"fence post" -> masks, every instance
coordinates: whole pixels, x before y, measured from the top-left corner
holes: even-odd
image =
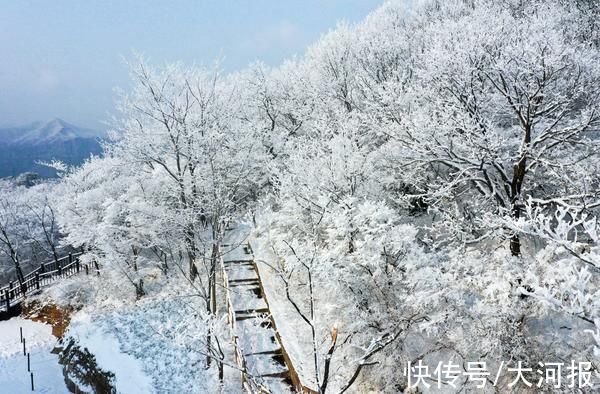
[[[97,273],[98,277],[100,275],[100,271],[99,266],[97,261],[94,261],[95,266]]]
[[[36,272],[35,278],[36,284],[36,290],[39,290],[40,288],[40,276],[39,272]]]
[[[5,290],[5,297],[7,313],[9,311],[10,307],[10,302],[9,293],[9,289]]]
[[[30,372],[31,380],[31,390],[34,391],[34,381],[33,372]]]
[[[8,287],[9,293],[9,295],[14,296],[14,291],[12,287],[13,283],[11,280],[9,283],[9,289]]]
[[[76,272],[79,273],[80,271],[80,261],[79,257],[76,257],[75,263],[76,265]]]
[[[89,275],[89,266],[87,263],[85,266],[85,271],[86,275]]]
[[[56,263],[57,264],[57,268],[58,274],[56,275],[61,276],[62,274],[62,269],[61,264],[59,259]]]

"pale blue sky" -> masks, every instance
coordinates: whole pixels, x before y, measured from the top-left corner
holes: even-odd
[[[78,125],[98,128],[113,110],[114,87],[128,88],[128,71],[122,60],[124,56],[130,58],[134,51],[141,53],[153,63],[160,64],[179,60],[189,63],[211,64],[216,58],[224,58],[223,67],[228,71],[239,69],[256,60],[261,60],[270,65],[277,65],[286,57],[303,53],[305,48],[342,20],[353,22],[361,20],[383,0],[172,0],[168,1],[148,0],[1,0],[0,5],[0,125],[6,126],[59,117]]]

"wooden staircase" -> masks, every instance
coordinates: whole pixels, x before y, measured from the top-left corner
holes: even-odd
[[[233,341],[236,348],[236,361],[242,370],[242,379],[245,389],[250,392],[275,393],[295,392],[294,387],[294,379],[279,341],[279,337],[275,330],[269,307],[264,297],[264,293],[251,248],[249,244],[231,245],[223,245],[222,256],[223,285],[226,290],[229,322],[233,329],[234,335]]]

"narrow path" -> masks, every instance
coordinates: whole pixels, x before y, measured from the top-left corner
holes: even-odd
[[[259,384],[273,393],[279,393],[294,392],[289,370],[286,365],[282,350],[274,330],[269,309],[264,297],[252,252],[248,244],[237,245],[223,245],[223,274],[231,305],[230,318],[237,340],[242,360],[249,374],[256,377]]]

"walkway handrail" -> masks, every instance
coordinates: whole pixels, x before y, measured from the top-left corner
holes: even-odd
[[[246,361],[241,349],[236,331],[236,326],[235,311],[232,303],[227,272],[224,265],[223,254],[220,245],[218,253],[223,282],[222,284],[224,289],[226,306],[227,309],[228,321],[232,331],[232,343],[234,347],[234,353],[235,361],[240,370],[242,385],[246,392],[250,393],[253,392],[250,382],[247,378],[247,370]]]
[[[0,310],[4,309],[9,312],[10,307],[23,301],[27,295],[39,290],[43,286],[47,285],[57,278],[67,278],[79,272],[83,267],[88,274],[90,269],[87,265],[82,267],[80,261],[80,257],[84,252],[74,252],[55,260],[43,263],[37,268],[25,275],[22,282],[16,281],[10,281],[7,285],[0,287]],[[99,273],[97,264],[96,269]]]

